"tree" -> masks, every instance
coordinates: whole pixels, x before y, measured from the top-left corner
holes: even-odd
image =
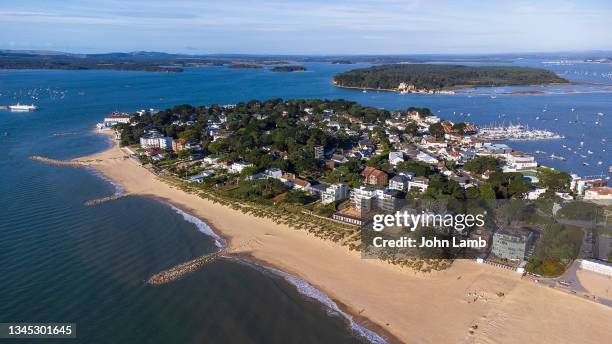
[[[479,156],[464,163],[463,168],[468,171],[479,174],[483,174],[488,171],[496,171],[499,169],[500,163],[496,158],[488,156]]]
[[[438,139],[440,139],[444,137],[444,130],[441,124],[439,123],[434,123],[429,126],[429,132],[430,134]]]

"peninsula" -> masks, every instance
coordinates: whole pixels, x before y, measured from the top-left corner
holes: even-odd
[[[467,338],[477,342],[527,342],[536,337],[543,343],[566,341],[594,343],[607,336],[606,320],[610,314],[607,307],[574,295],[538,285],[510,270],[460,259],[443,271],[428,263],[408,269],[373,259],[364,259],[355,248],[359,241],[359,229],[325,217],[343,204],[348,208],[354,206],[341,185],[348,184],[358,191],[367,191],[363,183],[386,184],[386,174],[402,170],[409,183],[401,187],[413,197],[460,197],[465,193],[497,193],[499,197],[524,197],[530,188],[517,173],[500,171],[511,169],[514,155],[498,152],[493,154],[508,156],[503,161],[491,156],[466,160],[461,170],[449,164],[452,174],[447,179],[436,169],[449,169],[422,162],[426,155],[442,159],[443,153],[433,147],[443,141],[440,127],[454,135],[470,136],[477,129],[470,124],[452,124],[438,119],[426,109],[416,108],[394,112],[361,106],[355,102],[310,100],[271,101],[201,107],[179,106],[163,111],[141,111],[130,114],[106,116],[102,131],[120,138],[106,151],[73,161],[95,168],[124,187],[127,194],[149,196],[165,200],[205,220],[228,241],[228,249],[304,279],[328,295],[359,321],[377,331],[391,334],[391,342],[459,342]],[[566,175],[542,170],[539,174],[542,185],[553,191],[565,189]],[[459,184],[456,173],[471,172],[472,179],[487,174],[489,180],[463,191]],[[318,200],[311,198],[319,189],[316,179],[330,183]],[[384,126],[396,126],[403,122],[402,136],[397,132],[385,134]],[[396,154],[398,148],[412,151],[409,147],[416,147],[414,154]],[[394,154],[377,153],[378,148],[392,149]],[[502,147],[482,146],[483,150],[498,150]],[[557,236],[567,230],[557,228],[552,233]],[[427,127],[428,134],[419,133],[418,127]],[[431,271],[428,275],[412,270]],[[578,329],[589,328],[587,335]],[[543,327],[548,336],[540,336]]]
[[[569,81],[548,70],[536,68],[499,66],[475,66],[432,64],[389,64],[365,68],[355,69],[335,75],[333,82],[335,86],[342,87],[396,91],[406,93],[422,93],[447,92],[456,88],[477,87],[514,86],[568,84]]]

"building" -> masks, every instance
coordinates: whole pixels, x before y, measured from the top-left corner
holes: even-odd
[[[374,200],[375,207],[380,210],[386,213],[392,213],[396,211],[397,207],[398,199],[397,195],[398,191],[396,190],[385,190],[378,189],[376,192],[376,197]]]
[[[527,250],[533,239],[533,233],[531,232],[520,234],[516,234],[505,232],[496,232],[493,236],[492,253],[499,258],[510,260],[524,260]]]
[[[253,164],[245,162],[233,162],[230,167],[230,172],[235,173],[240,173],[246,168],[254,166]]]
[[[366,186],[362,186],[358,188],[353,188],[350,193],[350,199],[353,206],[358,212],[363,213],[368,213],[375,207],[374,200],[376,196],[376,191],[374,188]]]
[[[333,214],[332,217],[335,220],[343,222],[349,224],[359,226],[363,225],[370,220],[368,219],[370,218],[354,209],[350,208],[346,208]]]
[[[602,177],[580,177],[575,174],[570,175],[572,178],[570,184],[570,188],[575,191],[579,195],[584,195],[586,190],[590,188],[597,187],[603,187],[607,186],[607,180]]]
[[[389,180],[389,188],[393,190],[397,190],[402,191],[406,190],[408,187],[409,178],[403,175],[397,175]]]
[[[211,170],[205,170],[201,172],[202,173],[190,177],[190,180],[191,182],[202,183],[204,179],[213,175],[215,171]]]
[[[129,114],[125,113],[119,113],[115,112],[105,117],[103,121],[104,126],[109,127],[119,124],[129,124],[130,122],[131,117]]]
[[[276,179],[280,180],[281,179],[283,174],[282,170],[281,170],[277,168],[271,168],[264,171],[264,178],[271,179]]]
[[[310,188],[311,184],[307,181],[296,176],[295,174],[291,173],[284,173],[280,179],[287,187],[293,188],[299,190],[307,191]]]
[[[419,161],[430,164],[436,164],[440,161],[434,157],[424,152],[421,151],[417,154],[416,159],[418,161]]]
[[[166,137],[157,132],[150,132],[140,138],[140,144],[142,148],[152,148],[171,149],[173,140],[171,137]]]
[[[338,201],[346,199],[349,197],[349,187],[344,184],[339,183],[333,184],[328,186],[322,194],[321,192],[321,200],[322,204],[329,204]]]
[[[584,199],[591,200],[612,200],[612,187],[592,187],[594,188],[587,189],[584,194]]]
[[[377,169],[373,167],[367,167],[362,171],[361,176],[363,177],[366,184],[371,185],[382,187],[388,185],[388,174],[385,172]]]
[[[514,172],[535,171],[538,165],[533,156],[524,153],[518,152],[513,152],[505,155],[506,161],[506,165],[503,169],[504,172]]]
[[[420,192],[424,192],[427,190],[429,181],[427,178],[423,177],[414,177],[413,179],[408,182],[408,191],[410,191],[416,189],[420,191]]]
[[[172,145],[172,150],[176,152],[179,152],[185,149],[186,149],[185,146],[187,142],[183,139],[176,139],[178,140],[173,140]]]
[[[324,147],[322,146],[315,146],[314,149],[314,158],[318,160],[320,160],[324,159]]]
[[[389,158],[388,156],[389,161],[392,166],[396,166],[399,163],[404,161],[404,159],[403,152],[399,151],[394,151],[389,153]]]

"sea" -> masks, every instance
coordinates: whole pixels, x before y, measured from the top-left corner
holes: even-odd
[[[89,169],[45,165],[28,159],[32,154],[65,160],[109,148],[109,139],[91,132],[96,123],[111,111],[132,111],[151,108],[163,109],[180,104],[206,105],[274,98],[341,98],[391,110],[426,106],[442,118],[485,125],[520,123],[533,128],[553,130],[565,137],[557,140],[504,142],[516,149],[536,154],[541,164],[577,174],[607,176],[612,161],[610,150],[612,115],[612,64],[590,64],[573,61],[513,57],[508,64],[544,67],[582,84],[567,86],[471,89],[454,95],[413,95],[335,88],[331,82],[333,74],[367,64],[339,65],[324,63],[306,63],[306,73],[275,73],[267,69],[230,69],[226,67],[187,68],[183,73],[161,73],[105,71],[0,71],[0,106],[21,102],[40,106],[37,112],[12,112],[0,110],[0,304],[0,322],[76,322],[77,343],[333,343],[384,342],[384,335],[368,331],[351,320],[329,297],[304,281],[280,271],[237,259],[220,259],[173,283],[152,287],[144,282],[156,272],[218,249],[218,240],[204,222],[159,200],[133,196],[96,206],[84,207],[83,202],[119,192],[118,186]],[[539,94],[508,94],[516,91],[536,90]],[[548,159],[551,154],[567,157],[565,161]]]

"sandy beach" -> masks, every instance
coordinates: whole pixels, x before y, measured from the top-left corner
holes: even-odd
[[[360,255],[336,244],[316,238],[305,232],[277,224],[267,219],[250,216],[169,186],[131,159],[122,159],[126,154],[114,143],[110,149],[91,156],[75,159],[98,170],[107,177],[122,185],[129,195],[141,195],[162,199],[206,221],[228,240],[229,249],[250,255],[253,259],[304,279],[328,295],[371,329],[381,328],[392,335],[391,342],[418,343],[596,343],[612,342],[611,308],[523,280],[516,273],[469,261],[457,261],[449,270],[428,274],[419,274],[374,260],[362,259]]]

